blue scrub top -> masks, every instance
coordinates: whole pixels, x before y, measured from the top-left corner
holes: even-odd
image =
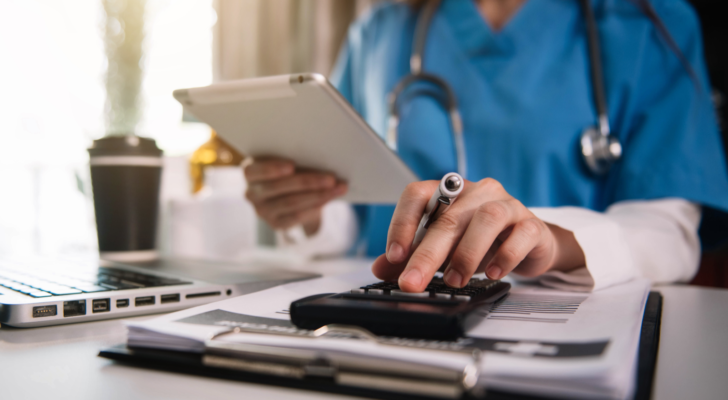
[[[508,192],[528,207],[577,206],[602,211],[611,204],[623,200],[677,197],[728,211],[728,178],[705,69],[698,18],[684,0],[651,0],[657,12],[698,75],[698,82],[693,80],[650,20],[628,0],[593,0],[601,41],[610,126],[623,145],[623,156],[606,177],[597,179],[588,173],[580,156],[579,139],[583,130],[597,121],[592,92],[584,22],[578,0],[529,0],[500,32],[493,31],[481,16],[472,0],[444,0],[433,20],[427,39],[423,69],[444,78],[455,92],[463,119],[469,181],[491,177],[500,181]],[[416,14],[407,4],[384,3],[353,24],[330,80],[382,137],[386,133],[387,117],[386,96],[398,81],[407,74]],[[400,118],[398,147],[400,156],[421,179],[437,179],[456,169],[456,158],[447,114],[432,96],[422,94],[433,88],[414,87],[403,95],[399,105]],[[359,249],[369,256],[384,254],[388,227],[395,206],[357,206],[361,229]]]

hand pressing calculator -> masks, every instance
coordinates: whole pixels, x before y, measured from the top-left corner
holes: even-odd
[[[482,320],[494,304],[508,295],[511,284],[495,280],[472,278],[465,287],[458,289],[447,286],[441,277],[434,277],[423,293],[412,293],[400,291],[397,282],[380,282],[354,289],[348,292],[336,294],[327,293],[307,297],[293,302],[290,307],[291,322],[300,328],[313,330],[329,324],[344,324],[362,327],[377,335],[451,340],[463,336],[468,329]]]

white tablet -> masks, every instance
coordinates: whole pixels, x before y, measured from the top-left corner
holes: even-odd
[[[299,166],[332,172],[349,183],[349,192],[342,198],[353,203],[366,203],[393,204],[397,202],[405,186],[419,179],[385,143],[326,79],[320,74],[295,74],[224,82],[200,88],[174,90],[174,96],[190,113],[216,130],[219,135],[246,156],[277,156],[291,159]]]

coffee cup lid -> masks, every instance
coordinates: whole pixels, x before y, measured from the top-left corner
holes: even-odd
[[[100,139],[94,140],[92,145],[88,150],[91,157],[102,156],[131,156],[129,155],[158,157],[162,155],[162,150],[157,147],[153,139],[130,135],[128,136],[108,136]]]

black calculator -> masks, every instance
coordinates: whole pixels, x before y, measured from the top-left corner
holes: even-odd
[[[314,295],[292,302],[289,310],[292,323],[302,329],[315,330],[325,325],[334,324],[354,325],[364,328],[377,335],[403,337],[450,340],[464,336],[465,332],[484,318],[495,303],[506,297],[511,287],[509,283],[496,280],[472,278],[465,287],[458,289],[447,286],[441,277],[435,277],[421,294],[401,291],[396,282],[380,282],[336,294],[329,293]]]

